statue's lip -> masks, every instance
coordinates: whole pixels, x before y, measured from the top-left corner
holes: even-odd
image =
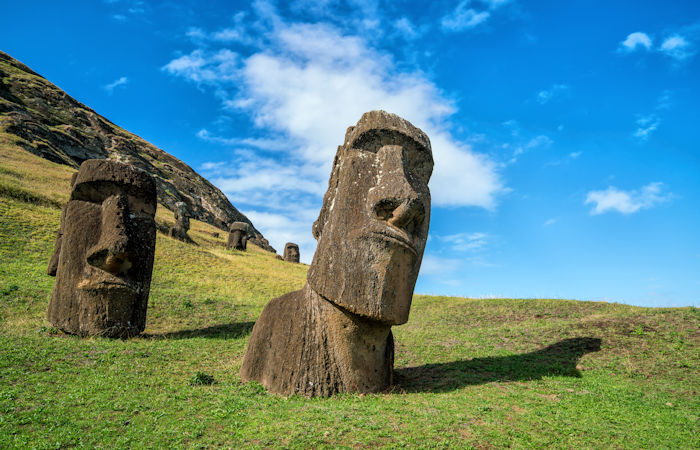
[[[95,291],[102,290],[115,290],[119,289],[128,291],[132,293],[136,293],[136,289],[132,286],[126,282],[121,280],[91,280],[87,279],[79,283],[77,287],[82,290],[91,290]]]
[[[380,238],[397,244],[410,250],[412,253],[417,254],[417,250],[412,242],[402,233],[389,228],[381,230],[375,230],[371,231],[371,235],[380,237]]]

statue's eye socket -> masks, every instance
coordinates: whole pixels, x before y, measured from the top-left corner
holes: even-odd
[[[74,187],[70,200],[79,200],[94,203],[100,205],[108,198],[115,195],[127,195],[129,212],[133,214],[148,216],[152,217],[155,213],[155,205],[146,198],[140,192],[130,192],[131,185],[122,184],[109,181],[94,181],[96,182],[83,183]]]

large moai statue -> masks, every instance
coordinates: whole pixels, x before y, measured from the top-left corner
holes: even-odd
[[[248,233],[248,224],[244,222],[234,222],[230,227],[229,232],[229,236],[226,249],[234,249],[238,250],[245,251],[247,247]]]
[[[48,310],[48,320],[55,327],[65,332],[84,336],[97,335],[112,337],[127,337],[136,335],[144,330],[155,248],[156,226],[154,218],[156,207],[156,184],[149,174],[132,166],[114,161],[93,159],[83,162],[73,179],[70,199],[63,208],[54,251],[49,264],[48,273],[56,278]]]
[[[408,319],[412,296],[428,233],[430,209],[428,182],[432,172],[433,160],[429,139],[422,131],[398,116],[381,111],[371,111],[363,115],[356,126],[348,128],[343,145],[338,148],[320,215],[312,229],[318,244],[304,288],[269,301],[254,327],[241,368],[241,377],[244,381],[257,380],[272,392],[284,395],[328,396],[343,392],[371,393],[385,390],[393,384],[394,343],[390,326],[404,324]]]
[[[284,261],[295,263],[299,263],[300,259],[300,254],[298,245],[294,243],[286,243],[284,250],[284,255],[283,257]]]
[[[190,215],[185,202],[176,202],[174,210],[175,225],[169,228],[169,236],[186,242],[192,242],[191,238],[187,234],[190,227]]]

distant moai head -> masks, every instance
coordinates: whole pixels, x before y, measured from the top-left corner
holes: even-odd
[[[111,160],[86,160],[73,179],[70,199],[63,209],[60,228],[48,272],[56,278],[47,318],[55,327],[72,334],[126,337],[138,334],[144,329],[154,256],[156,229],[154,217],[156,208],[156,184],[149,174],[132,166]]]
[[[248,237],[248,224],[244,222],[235,222],[230,226],[229,233],[229,237],[227,245],[227,249],[246,250]]]
[[[339,147],[334,161],[328,188],[318,220],[314,223],[313,233],[319,243],[308,275],[308,282],[312,289],[330,301],[353,313],[392,325],[401,324],[407,322],[414,288],[428,235],[430,208],[430,196],[428,184],[433,168],[433,158],[429,139],[422,131],[398,116],[382,111],[372,111],[364,114],[355,126],[348,128],[343,145]]]
[[[177,228],[178,227],[185,232],[189,231],[190,225],[190,216],[189,212],[187,208],[187,204],[183,202],[176,202],[174,210],[174,215]]]
[[[299,248],[297,244],[291,243],[286,243],[284,250],[284,255],[283,259],[288,262],[299,263],[300,257]]]

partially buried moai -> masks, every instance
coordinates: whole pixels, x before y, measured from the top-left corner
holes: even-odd
[[[185,202],[178,202],[175,204],[174,213],[175,225],[169,228],[169,236],[186,242],[191,242],[191,240],[187,233],[190,227],[190,215]]]
[[[67,333],[87,336],[130,337],[144,331],[155,248],[156,228],[154,218],[156,207],[156,187],[153,178],[147,173],[132,166],[109,160],[86,160],[73,178],[70,198],[63,209],[54,251],[49,264],[48,273],[56,278],[48,310],[48,320],[53,326]]]
[[[285,244],[284,253],[283,259],[288,262],[299,263],[300,257],[299,249],[298,244],[290,243]]]
[[[234,222],[230,227],[229,232],[229,236],[227,244],[227,249],[234,249],[238,250],[245,251],[247,247],[248,233],[248,224],[244,222]]]
[[[357,124],[347,130],[344,144],[338,148],[320,215],[312,229],[318,245],[303,288],[270,301],[255,324],[241,368],[241,377],[244,381],[257,380],[274,393],[286,395],[327,396],[342,392],[376,393],[389,388],[393,381],[394,343],[390,327],[407,322],[414,288],[428,234],[430,207],[429,179],[432,173],[433,161],[429,139],[422,131],[398,116],[381,111],[372,111],[364,114]]]

